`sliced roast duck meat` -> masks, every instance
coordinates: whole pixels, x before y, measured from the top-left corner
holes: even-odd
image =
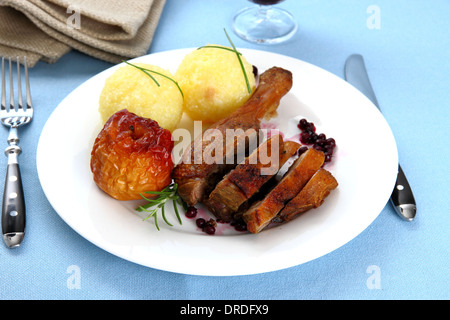
[[[331,173],[324,169],[319,169],[300,192],[289,202],[286,205],[277,216],[278,221],[291,221],[295,216],[308,210],[314,208],[321,206],[325,199],[333,189],[337,188],[338,183]]]
[[[275,67],[269,69],[260,75],[258,86],[254,93],[244,105],[227,117],[212,125],[207,131],[216,136],[220,133],[223,138],[219,143],[219,139],[205,139],[205,133],[195,139],[189,148],[185,151],[180,162],[173,170],[172,177],[178,185],[178,191],[180,196],[188,205],[192,206],[204,200],[212,189],[229,170],[233,169],[238,163],[230,164],[223,160],[229,158],[226,138],[228,130],[240,130],[248,134],[250,130],[259,131],[261,121],[274,116],[281,99],[292,87],[292,72],[281,68]],[[209,154],[213,154],[213,159],[222,159],[222,161],[205,161],[204,156],[205,150]],[[248,138],[240,140],[247,146]],[[233,143],[237,149],[239,143]]]
[[[178,193],[189,206],[193,206],[198,203],[206,199],[208,195],[222,178],[227,173],[237,165],[239,158],[243,158],[257,146],[257,142],[258,136],[256,130],[250,129],[244,132],[240,130],[234,137],[222,145],[221,139],[212,139],[212,142],[206,145],[202,142],[203,147],[198,148],[196,152],[197,156],[193,155],[192,163],[186,161],[176,166],[172,173],[173,181],[178,184]],[[200,138],[206,138],[202,141],[208,141],[208,134],[205,130],[205,134]],[[197,140],[192,143],[198,143]]]
[[[293,156],[300,146],[298,143],[291,141],[284,142],[281,135],[275,135],[264,142],[251,154],[241,163],[221,180],[205,202],[206,205],[215,216],[223,221],[228,222],[233,219],[233,214],[239,211],[240,208],[256,194],[260,191],[262,187],[274,177],[289,158]]]
[[[243,219],[247,225],[247,229],[253,233],[257,233],[266,227],[285,205],[289,201],[297,195],[316,172],[320,169],[324,162],[325,157],[323,152],[310,148],[299,157],[294,162],[280,181],[262,200],[256,202],[242,215]]]

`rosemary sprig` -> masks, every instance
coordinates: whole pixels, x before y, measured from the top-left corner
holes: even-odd
[[[147,75],[155,82],[158,87],[160,87],[160,85],[158,81],[153,77],[151,73],[153,73],[163,77],[173,82],[177,87],[183,99],[184,99],[184,95],[178,83],[173,79],[159,72],[142,67],[139,66],[123,60],[123,62],[129,65],[138,69],[143,72]]]
[[[241,57],[242,53],[238,52],[234,44],[228,34],[225,28],[224,27],[224,31],[229,42],[232,47],[232,49],[226,47],[210,45],[203,46],[198,48],[198,49],[207,48],[216,48],[230,51],[235,53],[237,57],[242,71],[244,76],[248,92],[249,93],[253,92],[252,91],[249,82],[248,77],[243,64]]]
[[[157,214],[159,209],[161,209],[161,214],[163,219],[168,226],[173,226],[168,220],[165,214],[165,204],[169,201],[171,201],[173,205],[175,213],[181,226],[182,222],[178,209],[178,204],[180,204],[186,209],[186,205],[181,199],[177,193],[178,187],[177,183],[173,183],[168,186],[161,191],[148,191],[144,193],[149,194],[158,195],[158,198],[150,198],[146,197],[142,194],[140,194],[142,198],[149,202],[144,205],[138,207],[136,210],[140,212],[145,212],[149,213],[147,217],[143,219],[144,221],[152,217],[154,218],[155,225],[158,230],[160,230],[158,223]]]

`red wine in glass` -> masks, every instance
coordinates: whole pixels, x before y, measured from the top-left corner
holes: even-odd
[[[243,9],[236,14],[233,20],[233,30],[238,36],[250,42],[271,44],[278,43],[285,41],[292,37],[297,32],[297,23],[292,14],[285,10],[272,6],[274,5],[284,1],[285,0],[249,0],[249,1],[259,5],[252,7]]]
[[[257,4],[264,5],[274,5],[279,3],[285,0],[248,0],[250,1]]]

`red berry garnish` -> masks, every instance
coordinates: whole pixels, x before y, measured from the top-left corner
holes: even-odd
[[[299,122],[297,126],[302,132],[299,139],[301,143],[307,145],[311,145],[316,150],[324,152],[325,156],[325,163],[331,161],[333,152],[336,145],[336,141],[332,138],[327,138],[325,134],[323,133],[318,134],[315,132],[316,130],[314,123],[310,122],[303,118]],[[298,154],[300,155],[307,150],[307,146],[303,146],[299,149]]]
[[[204,232],[211,235],[215,233],[216,230],[214,226],[210,225],[206,225],[203,229]]]
[[[299,156],[308,150],[308,147],[304,146],[301,146],[298,150],[298,154]]]
[[[247,229],[247,227],[245,223],[243,222],[239,223],[238,223],[234,226],[236,231],[246,231]]]
[[[202,218],[198,218],[196,221],[196,223],[197,227],[202,228],[204,227],[206,222],[205,219]]]
[[[304,144],[309,144],[310,142],[310,134],[306,132],[305,132],[300,135],[300,141]]]
[[[195,207],[191,206],[189,207],[188,208],[186,212],[185,215],[187,218],[192,218],[196,217],[197,213],[197,209]]]

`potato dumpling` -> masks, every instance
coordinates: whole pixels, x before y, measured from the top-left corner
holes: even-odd
[[[114,113],[120,110],[125,109],[141,117],[149,118],[155,121],[163,128],[172,131],[176,128],[183,114],[183,97],[175,83],[164,77],[154,73],[149,73],[158,81],[159,86],[145,73],[141,70],[131,65],[127,65],[115,71],[106,81],[99,100],[99,110],[104,124]],[[139,63],[134,64],[136,65],[163,74],[172,79],[175,77],[168,71],[154,65]]]
[[[175,76],[184,94],[185,99],[184,110],[193,120],[199,120],[209,122],[215,122],[228,115],[244,104],[250,96],[242,69],[238,59],[236,53],[225,49],[205,47],[194,51],[186,55],[176,71]],[[243,55],[240,54],[249,82],[252,93],[255,88],[255,77],[253,73],[253,66],[247,61]]]

